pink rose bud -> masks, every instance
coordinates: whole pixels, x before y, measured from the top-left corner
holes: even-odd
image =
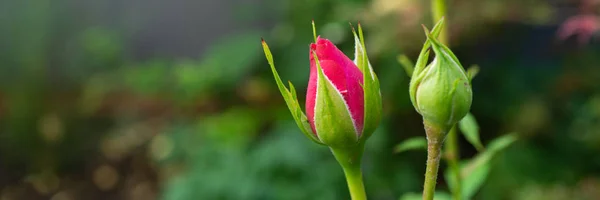
[[[340,51],[333,43],[326,39],[318,37],[316,43],[310,44],[310,77],[308,85],[306,101],[306,113],[313,132],[320,140],[326,143],[337,142],[358,141],[362,134],[364,119],[364,92],[361,86],[363,82],[363,74],[354,62]],[[327,88],[328,94],[318,92],[319,85],[326,85],[321,87]],[[317,67],[317,62],[319,62],[323,75],[320,80]],[[314,54],[318,57],[317,61]]]
[[[381,96],[379,90],[379,82],[373,71],[366,55],[361,29],[359,24],[359,35],[354,32],[355,40],[355,60],[351,60],[330,41],[315,35],[315,42],[310,45],[309,55],[310,63],[310,76],[308,84],[306,100],[306,115],[302,113],[296,98],[295,90],[291,84],[289,91],[282,83],[274,67],[268,46],[263,41],[263,46],[277,83],[288,106],[301,130],[313,141],[332,147],[348,147],[355,146],[364,141],[373,133],[381,118]]]

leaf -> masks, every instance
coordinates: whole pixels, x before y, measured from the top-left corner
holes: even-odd
[[[425,137],[419,136],[417,137],[409,138],[398,144],[394,147],[394,153],[400,153],[405,151],[423,149],[427,149],[427,141]]]
[[[475,118],[471,113],[467,113],[467,114],[458,124],[459,128],[465,137],[478,151],[482,151],[484,148],[480,140],[479,129],[479,127]]]
[[[262,44],[265,55],[268,62],[271,68],[274,77],[278,87],[292,115],[298,126],[305,135],[315,143],[322,144],[313,132],[308,121],[306,116],[303,112],[298,102],[295,89],[291,83],[289,83],[290,87],[290,90],[287,89],[281,80],[274,65],[273,57],[271,52],[268,46],[264,40],[262,40]]]
[[[516,137],[514,133],[510,133],[495,139],[489,144],[487,149],[483,152],[479,153],[476,157],[470,160],[461,163],[462,191],[461,189],[463,199],[472,199],[473,195],[479,190],[485,181],[491,169],[490,160],[499,152],[507,147],[511,144],[516,141]],[[446,182],[450,184],[455,182],[454,177],[450,174],[450,170],[446,170],[445,176],[448,181]],[[450,189],[455,186],[450,185]]]
[[[399,198],[399,200],[421,200],[423,199],[421,193],[409,192],[411,193],[406,193]],[[441,191],[436,191],[434,195],[434,200],[452,200],[452,199],[451,195],[445,192]]]
[[[412,76],[414,69],[414,64],[406,55],[402,54],[397,57],[397,61],[401,64],[405,71],[407,75],[407,76],[412,77]]]

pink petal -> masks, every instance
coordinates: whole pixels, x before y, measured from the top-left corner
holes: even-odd
[[[319,37],[316,44],[311,44],[309,53],[310,63],[310,75],[307,93],[306,110],[308,119],[314,134],[317,134],[314,125],[314,113],[317,84],[317,73],[316,64],[311,51],[315,51],[319,59],[320,64],[325,76],[330,80],[343,97],[349,109],[359,137],[362,131],[364,120],[364,93],[361,85],[363,82],[363,75],[359,68],[355,65],[353,61],[345,55],[332,43],[329,40]]]

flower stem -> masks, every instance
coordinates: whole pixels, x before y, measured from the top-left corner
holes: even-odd
[[[346,177],[347,182],[350,194],[352,200],[366,200],[366,195],[363,183],[362,177],[362,173],[360,167],[356,167],[358,168],[344,168],[344,173]]]
[[[344,172],[347,182],[350,194],[352,200],[367,200],[362,177],[361,164],[362,155],[364,148],[364,143],[361,143],[355,147],[347,148],[331,148],[331,150],[334,155],[336,159],[340,164]]]
[[[446,15],[446,1],[444,0],[432,0],[431,3],[431,10],[433,18],[433,24],[437,23],[440,19]],[[439,41],[444,44],[448,46],[448,36],[447,29],[442,29],[438,37]]]
[[[447,161],[450,169],[455,181],[454,180],[452,191],[452,195],[454,200],[461,200],[461,192],[462,188],[461,183],[462,183],[461,179],[460,170],[458,162],[459,158],[458,138],[457,133],[455,125],[450,131],[446,137],[444,149],[445,153],[445,158]]]
[[[445,137],[446,131],[438,126],[432,124],[427,121],[424,121],[425,129],[427,137],[428,145],[428,154],[424,185],[423,196],[423,200],[433,200],[435,189],[437,182],[437,177],[441,154],[441,148]]]

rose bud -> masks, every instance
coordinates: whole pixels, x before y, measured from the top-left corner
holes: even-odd
[[[472,101],[472,96],[471,81],[464,69],[457,58],[449,48],[439,42],[436,37],[443,24],[443,21],[437,24],[431,34],[425,27],[425,31],[428,38],[418,59],[410,84],[410,98],[417,112],[422,115],[426,126],[431,126],[440,130],[441,134],[445,134],[450,128],[464,117],[469,112]],[[429,65],[425,66],[429,55],[429,44],[436,56]]]
[[[306,104],[306,115],[301,111],[293,85],[290,82],[290,90],[284,86],[273,64],[271,53],[264,40],[262,44],[276,81],[281,92],[300,129],[312,140],[318,143],[333,147],[345,148],[359,145],[371,135],[379,123],[381,116],[381,95],[379,89],[379,82],[368,60],[364,46],[361,28],[359,24],[359,34],[353,31],[355,38],[355,54],[356,58],[352,60],[345,55],[329,40],[315,36],[315,43],[310,44],[309,54],[310,66],[310,75],[307,89]]]
[[[329,146],[330,150],[343,169],[347,181],[351,199],[367,199],[362,179],[361,160],[365,142],[377,127],[381,118],[382,106],[378,80],[367,58],[361,26],[358,26],[358,34],[353,30],[355,41],[355,59],[351,60],[345,55],[330,41],[316,36],[315,26],[313,21],[313,30],[315,42],[310,45],[309,55],[310,65],[310,74],[307,91],[306,109],[307,115],[303,113],[298,102],[295,89],[290,82],[288,90],[282,82],[274,66],[272,55],[267,45],[263,40],[262,45],[279,89],[285,100],[287,105],[300,129],[307,137],[317,143]]]

